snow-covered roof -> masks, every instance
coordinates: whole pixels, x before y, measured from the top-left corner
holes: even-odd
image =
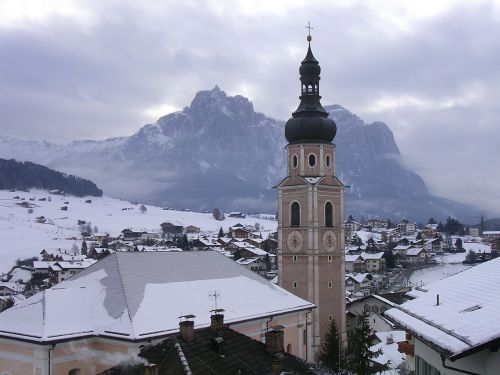
[[[500,267],[500,257],[466,270],[439,281],[433,282],[418,290],[411,291],[409,295],[415,298],[385,312],[386,316],[421,339],[429,343],[446,354],[453,356],[467,351],[492,340],[500,338],[500,279],[497,274]],[[436,303],[439,294],[439,304]]]
[[[150,338],[164,336],[178,331],[178,317],[187,314],[195,315],[195,328],[201,328],[210,325],[209,311],[214,307],[214,301],[208,297],[215,289],[220,295],[216,303],[225,310],[225,322],[231,323],[314,308],[314,305],[275,285],[215,251],[198,252],[132,252],[112,254],[58,285],[37,294],[0,314],[0,336],[43,342],[47,342],[75,337],[99,335],[125,340],[146,340]]]
[[[304,178],[307,182],[311,184],[315,184],[319,182],[322,178],[322,176],[318,176],[320,177],[304,177]]]
[[[426,251],[423,248],[419,247],[414,247],[416,248],[411,248],[407,250],[406,255],[409,256],[418,256],[422,251]]]
[[[259,258],[240,258],[235,262],[241,265],[248,265],[253,263],[256,262],[263,261]]]
[[[488,235],[500,235],[500,231],[483,231],[483,236]]]
[[[355,262],[359,257],[360,259],[360,255],[354,255],[346,254],[345,257],[345,262]]]
[[[375,332],[376,338],[381,341],[369,349],[374,352],[382,348],[382,354],[376,358],[373,358],[372,361],[381,364],[389,364],[389,369],[380,373],[381,375],[398,374],[397,368],[404,360],[405,355],[398,351],[398,343],[406,340],[406,333],[403,331],[391,331],[387,332]],[[388,343],[388,338],[392,338],[392,342]]]
[[[357,273],[353,274],[349,273],[346,273],[345,276],[347,278],[351,278],[357,282],[357,283],[361,283],[365,281],[365,279],[371,274],[367,273]]]
[[[373,253],[369,253],[363,252],[362,254],[361,252],[361,257],[366,260],[379,260],[383,258],[384,252]]]

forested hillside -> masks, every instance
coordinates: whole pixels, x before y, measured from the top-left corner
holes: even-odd
[[[19,162],[13,159],[8,160],[4,159],[0,159],[0,189],[19,189],[23,190],[33,188],[52,190],[59,190],[64,193],[80,197],[85,195],[96,196],[102,196],[103,192],[91,181],[72,175],[68,175],[31,162]]]

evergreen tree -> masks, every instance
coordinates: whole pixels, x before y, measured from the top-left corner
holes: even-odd
[[[319,354],[319,358],[321,366],[335,372],[339,371],[345,367],[345,364],[342,359],[341,352],[341,343],[339,334],[334,320],[332,320],[330,324],[329,331],[326,335],[321,346],[321,350]]]
[[[140,212],[143,214],[147,211],[147,209],[145,205],[143,204],[142,203],[139,207]]]
[[[471,249],[466,256],[465,259],[465,263],[474,263],[478,261],[477,256]]]
[[[233,252],[233,257],[234,261],[235,261],[241,258],[240,252],[239,248],[238,250],[235,250],[234,254]]]
[[[179,237],[177,241],[177,246],[183,250],[189,250],[189,242],[186,234],[183,234],[185,235]]]
[[[9,296],[3,303],[1,306],[0,312],[2,312],[15,305],[15,301],[13,297],[11,296]]]
[[[218,233],[218,238],[220,238],[224,236],[223,228],[221,226],[220,229]]]
[[[87,244],[85,240],[83,240],[81,248],[81,255],[87,256],[88,255],[88,251]]]
[[[395,261],[395,257],[393,252],[391,248],[384,253],[384,256],[386,260],[386,267],[389,268],[395,268],[396,266]]]
[[[463,242],[461,238],[457,238],[457,240],[455,242],[456,252],[465,252],[465,249],[463,247]]]
[[[382,350],[380,349],[374,352],[370,351],[370,338],[374,333],[370,327],[369,322],[369,312],[363,312],[359,317],[359,322],[354,334],[351,339],[351,349],[349,365],[350,371],[358,375],[371,375],[376,374],[388,366],[371,366],[371,360],[378,357],[382,354]]]

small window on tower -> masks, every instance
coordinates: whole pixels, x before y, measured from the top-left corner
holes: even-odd
[[[293,256],[293,262],[297,262],[297,256]]]
[[[293,168],[297,168],[298,164],[298,159],[297,155],[293,155],[292,160],[292,166]]]
[[[331,159],[329,154],[327,155],[326,156],[326,167],[329,168],[331,163]]]
[[[291,206],[291,226],[294,227],[300,227],[300,206],[298,202],[293,202]]]
[[[316,158],[314,154],[310,154],[309,157],[309,165],[310,167],[314,167],[316,162]]]
[[[333,227],[333,206],[331,202],[327,202],[325,205],[325,227]]]
[[[294,281],[292,285],[293,285],[293,288],[297,288],[297,282]]]
[[[332,288],[333,286],[333,284],[330,280],[328,283],[328,288]]]
[[[328,256],[328,262],[332,262],[333,260],[332,256]]]

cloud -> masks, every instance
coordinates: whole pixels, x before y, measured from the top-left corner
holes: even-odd
[[[142,124],[154,122],[164,111],[178,110],[188,105],[197,91],[218,85],[229,94],[245,94],[254,104],[255,109],[275,118],[287,119],[296,107],[299,93],[298,66],[305,54],[305,23],[310,20],[313,26],[313,50],[322,67],[321,91],[324,104],[339,103],[367,121],[385,121],[393,131],[403,154],[436,193],[500,211],[500,194],[481,185],[497,186],[498,177],[491,175],[491,166],[500,161],[500,150],[493,142],[500,137],[500,109],[495,101],[500,92],[500,6],[494,1],[461,2],[449,1],[421,1],[412,3],[401,1],[275,1],[141,1],[44,1],[43,7],[34,0],[4,0],[0,5],[0,123],[0,134],[56,140],[109,137],[133,134]],[[472,173],[476,177],[469,179],[463,176]],[[480,196],[474,192],[489,190]]]

